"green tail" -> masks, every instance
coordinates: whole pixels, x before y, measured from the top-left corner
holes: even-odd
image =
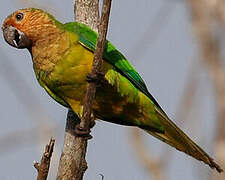
[[[183,152],[189,155],[198,160],[202,161],[207,164],[213,169],[214,169],[215,167],[218,172],[222,172],[223,170],[219,165],[215,163],[213,159],[202,149],[196,144],[181,130],[165,115],[159,110],[155,109],[157,110],[157,116],[160,120],[165,130],[164,133],[155,132],[148,130],[146,130],[148,133],[175,148],[178,150]]]

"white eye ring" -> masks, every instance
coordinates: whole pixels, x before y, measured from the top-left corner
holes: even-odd
[[[20,13],[16,14],[16,19],[17,21],[21,21],[22,20],[24,16],[23,13]]]

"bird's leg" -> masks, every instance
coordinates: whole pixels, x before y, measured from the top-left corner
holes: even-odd
[[[94,127],[95,123],[95,118],[92,116],[90,121],[89,128],[84,128],[79,125],[81,124],[77,124],[77,126],[75,128],[75,134],[80,137],[84,137],[88,139],[92,139],[92,136],[90,135],[91,131],[90,129]]]
[[[82,127],[78,124],[75,129],[75,134],[79,137],[83,137],[87,139],[92,139],[92,136],[90,135],[91,131],[89,128],[84,128]]]
[[[86,81],[89,83],[96,83],[97,86],[99,86],[105,82],[106,81],[104,77],[106,75],[102,72],[98,72],[95,74],[89,73],[87,76]]]

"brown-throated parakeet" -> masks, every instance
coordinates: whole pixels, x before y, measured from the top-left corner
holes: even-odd
[[[87,26],[77,22],[73,22],[64,24],[58,21],[51,15],[39,9],[31,8],[16,11],[6,18],[2,27],[5,40],[12,46],[19,48],[27,48],[32,56],[34,70],[39,83],[47,92],[51,97],[64,106],[72,108],[75,113],[81,116],[87,85],[86,77],[91,70],[93,58],[97,37],[97,33],[92,30]],[[99,87],[97,87],[95,99],[93,107],[93,116],[102,120],[119,124],[139,127],[160,140],[193,157],[208,164],[212,168],[216,168],[218,172],[222,171],[221,167],[214,162],[212,158],[197,145],[172,122],[149,92],[144,82],[140,76],[124,56],[108,41],[106,41],[103,57],[102,73],[104,74],[104,80]]]

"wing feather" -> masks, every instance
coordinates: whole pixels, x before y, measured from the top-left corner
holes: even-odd
[[[146,85],[141,77],[138,73],[125,57],[114,47],[110,41],[106,40],[104,53],[103,54],[103,59],[115,67],[118,72],[125,77],[138,89],[148,97],[151,101],[153,103],[166,115],[166,114],[154,98],[149,92]],[[85,25],[77,22],[73,22],[69,23],[63,24],[67,31],[68,30],[76,33],[79,37],[79,42],[86,48],[93,52],[95,51],[96,44],[97,40],[97,33]]]

